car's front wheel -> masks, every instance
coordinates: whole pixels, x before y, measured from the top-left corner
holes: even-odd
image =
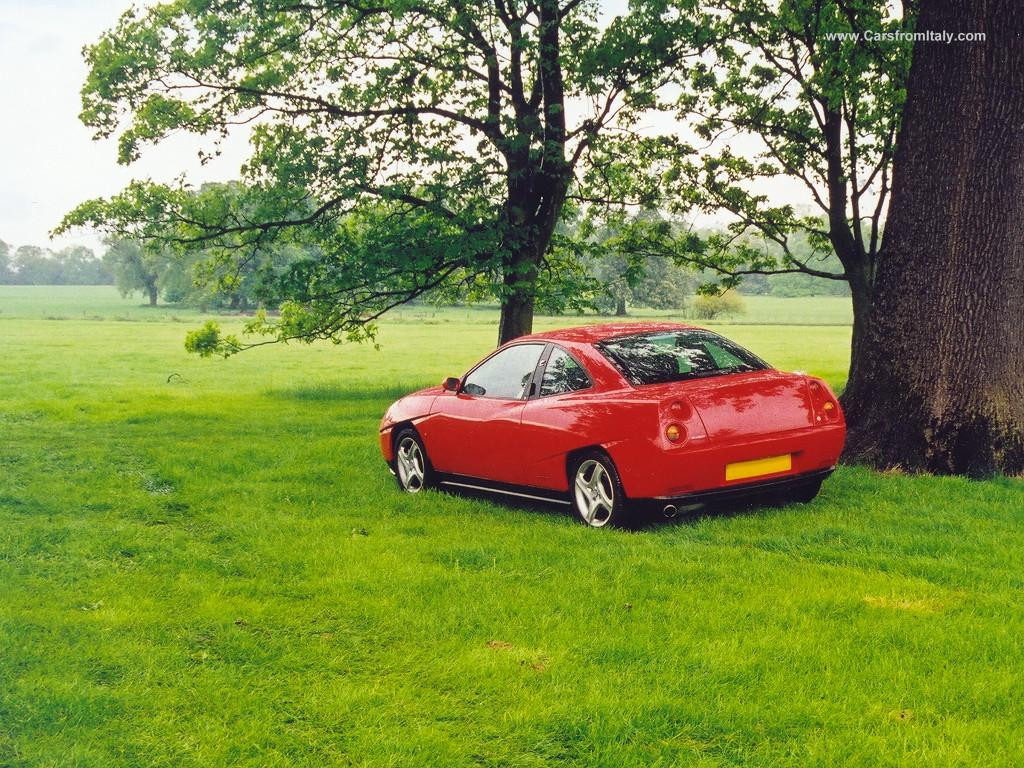
[[[597,528],[608,526],[622,527],[629,523],[627,504],[621,481],[614,465],[608,456],[598,451],[592,451],[584,454],[575,460],[570,469],[570,494],[574,511],[579,521],[588,526]]]
[[[433,485],[433,470],[428,459],[426,449],[418,433],[413,428],[405,428],[395,437],[395,473],[397,482],[400,489],[409,493],[416,493]]]

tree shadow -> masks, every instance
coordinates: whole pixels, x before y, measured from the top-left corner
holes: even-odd
[[[729,501],[719,501],[705,504],[693,510],[681,511],[670,519],[658,514],[651,523],[652,527],[680,525],[692,525],[708,519],[727,519],[759,515],[767,515],[782,509],[792,503],[766,496],[762,498],[756,496],[752,498]]]
[[[524,511],[552,518],[563,517],[571,521],[572,513],[570,508],[567,504],[516,497],[497,492],[490,492],[452,486],[443,486],[437,490],[447,495],[474,501],[483,501],[511,511]]]
[[[627,530],[651,533],[679,526],[693,525],[707,519],[728,519],[763,514],[770,514],[784,507],[788,503],[769,497],[752,497],[747,499],[713,502],[692,510],[682,511],[670,518],[655,508],[640,509],[634,510],[634,525]],[[570,505],[515,497],[502,494],[457,487],[445,487],[439,490],[445,494],[476,501],[485,501],[504,509],[527,512],[551,518],[563,518],[573,521],[574,515]]]
[[[288,388],[274,388],[263,391],[265,396],[279,399],[312,402],[375,401],[394,401],[427,385],[421,383],[415,384],[370,384],[353,386],[336,383],[320,383]]]

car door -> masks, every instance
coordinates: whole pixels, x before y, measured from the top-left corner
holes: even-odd
[[[563,491],[567,484],[565,456],[569,452],[593,441],[590,424],[603,413],[601,406],[595,404],[587,396],[593,385],[585,368],[565,349],[553,344],[545,353],[536,394],[526,403],[521,420],[520,429],[524,471],[531,479],[530,484],[540,488]]]
[[[533,342],[513,345],[503,348],[480,363],[465,376],[457,393],[448,392],[439,396],[435,402],[435,411],[423,429],[427,450],[433,465],[437,471],[500,482],[519,484],[523,482],[520,424],[523,407],[532,390],[536,372],[546,344]]]

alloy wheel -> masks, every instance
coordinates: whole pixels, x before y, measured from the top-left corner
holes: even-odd
[[[396,469],[403,489],[410,493],[416,493],[423,489],[425,477],[425,462],[423,452],[417,441],[412,436],[406,436],[400,441],[396,454]]]
[[[585,523],[592,527],[601,527],[608,523],[611,518],[614,507],[614,486],[609,472],[599,460],[589,459],[580,464],[575,474],[574,491],[577,507]]]

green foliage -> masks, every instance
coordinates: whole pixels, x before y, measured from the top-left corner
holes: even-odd
[[[55,284],[61,269],[60,264],[49,256],[47,250],[41,247],[32,245],[22,245],[15,251],[11,266],[18,282],[22,284]]]
[[[907,39],[872,41],[855,33],[869,31],[883,34],[913,30],[914,6],[899,10],[886,0],[823,1],[811,0],[714,0],[703,4],[716,30],[714,54],[689,70],[679,84],[685,89],[678,103],[680,117],[689,121],[704,146],[699,154],[682,152],[669,176],[676,181],[675,205],[683,210],[694,207],[732,219],[726,232],[713,235],[699,252],[684,245],[675,248],[678,257],[721,274],[721,287],[734,287],[744,275],[791,272],[847,279],[862,296],[870,292],[889,190],[890,171],[909,67],[911,44]],[[768,190],[780,178],[804,185],[810,211],[777,204]],[[824,268],[797,246],[810,243],[813,255],[835,253],[842,264]]]
[[[600,280],[588,267],[589,254],[593,251],[589,244],[556,233],[552,245],[552,258],[546,259],[537,281],[537,312],[548,315],[578,314],[595,308],[595,298],[603,292]]]
[[[233,335],[222,335],[220,325],[215,321],[209,320],[200,328],[191,331],[186,334],[185,345],[186,351],[198,354],[201,357],[210,357],[216,355],[227,357],[238,351],[240,345],[237,338]]]
[[[205,137],[204,153],[215,153],[219,139],[239,123],[253,123],[251,153],[241,185],[198,192],[135,181],[112,199],[87,201],[67,216],[61,228],[90,224],[125,237],[202,246],[214,271],[230,277],[256,250],[295,245],[311,256],[276,278],[277,298],[289,301],[290,322],[261,328],[279,340],[365,338],[376,319],[397,305],[435,291],[481,293],[501,302],[534,297],[542,307],[567,310],[580,306],[585,277],[575,255],[552,239],[565,201],[652,202],[659,195],[667,138],[646,138],[632,129],[652,110],[667,109],[664,70],[693,60],[707,44],[706,30],[694,24],[693,2],[639,4],[604,28],[593,0],[467,4],[442,1],[312,5],[244,0],[230,5],[171,1],[128,12],[85,53],[90,69],[83,91],[83,120],[101,137],[118,137],[120,161],[128,163],[172,133],[189,132]]]
[[[249,218],[261,215],[259,205],[268,204],[258,193],[237,183],[209,183],[196,190],[177,190],[149,183],[135,184],[110,200],[92,201],[79,207],[65,219],[62,230],[74,226],[107,227],[130,234],[130,238],[111,237],[105,261],[115,274],[119,288],[126,293],[137,291],[162,294],[166,301],[217,309],[248,310],[257,307],[276,308],[282,300],[277,282],[291,264],[316,258],[315,248],[287,238],[245,240],[241,236],[210,238],[202,236],[202,217],[243,216]],[[138,210],[148,211],[146,219],[135,221]],[[183,214],[189,217],[186,222],[179,219]]]
[[[844,279],[830,279],[796,269],[765,275],[744,276],[742,287],[744,292],[748,292],[753,282],[759,278],[762,282],[762,293],[785,297],[794,297],[820,295],[849,296],[850,290],[849,283]],[[803,233],[795,232],[789,238],[789,250],[797,260],[819,273],[839,275],[844,275],[844,267],[831,247],[819,248],[812,238]],[[768,241],[761,244],[764,251],[775,256],[781,263],[786,257],[782,249],[775,243]]]
[[[271,244],[266,247],[251,250],[248,258],[236,265],[218,265],[216,256],[206,249],[187,249],[182,251],[169,266],[162,279],[161,288],[165,300],[206,310],[249,312],[258,309],[277,310],[281,301],[276,282],[292,265],[310,258],[310,254],[298,245]]]
[[[79,246],[66,247],[56,252],[46,248],[28,245],[20,247],[11,252],[10,246],[0,240],[0,284],[17,285],[100,285],[112,283],[112,276],[90,248]]]
[[[766,281],[769,295],[791,298],[813,296],[849,296],[849,286],[845,281],[824,279],[801,273],[786,273],[769,276]],[[744,286],[748,283],[745,278]]]
[[[733,290],[720,294],[714,294],[702,293],[695,298],[691,309],[691,317],[702,320],[712,320],[740,316],[746,312],[746,303],[740,294]]]
[[[156,241],[140,241],[112,238],[108,238],[104,262],[110,272],[114,275],[115,283],[124,297],[138,291],[148,295],[151,304],[156,305],[159,288],[164,276],[173,264],[174,254],[168,247]]]
[[[624,305],[685,312],[696,287],[696,277],[693,272],[679,266],[662,256],[656,254],[644,259],[630,259],[625,255],[611,251],[593,262],[593,273],[604,289],[596,299],[597,308],[606,314],[619,310]]]
[[[695,285],[694,271],[681,268],[661,254],[637,249],[631,234],[634,228],[658,228],[668,225],[656,211],[649,209],[633,215],[626,210],[604,211],[602,215],[580,216],[564,225],[576,242],[586,244],[582,257],[594,282],[591,302],[599,312],[625,314],[629,305],[659,309],[684,310]]]
[[[667,259],[655,257],[645,264],[644,276],[633,290],[634,299],[637,304],[654,309],[673,310],[681,313],[686,312],[697,282],[692,272],[683,268]]]

